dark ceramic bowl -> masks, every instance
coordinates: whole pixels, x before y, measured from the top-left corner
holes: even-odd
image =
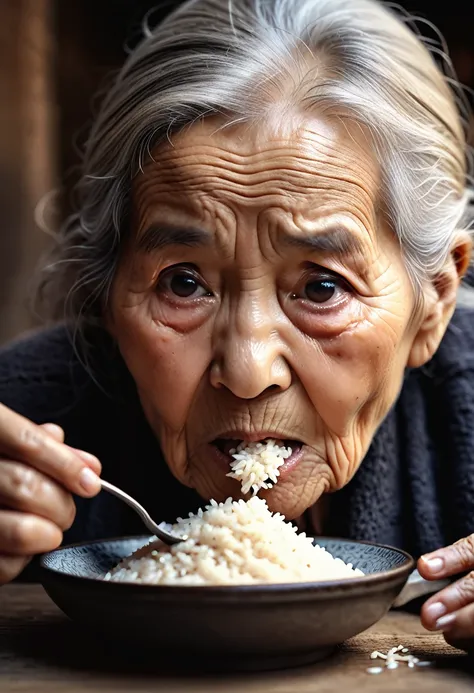
[[[169,663],[174,658],[201,669],[249,670],[279,668],[313,662],[327,655],[335,646],[370,627],[388,611],[414,567],[413,559],[402,551],[388,547],[352,541],[318,538],[318,542],[334,555],[362,570],[365,577],[327,582],[268,585],[189,587],[154,586],[103,581],[101,577],[121,560],[148,542],[150,537],[125,538],[61,548],[44,556],[41,561],[43,585],[52,599],[69,617],[120,646],[152,653],[154,658],[163,657]]]

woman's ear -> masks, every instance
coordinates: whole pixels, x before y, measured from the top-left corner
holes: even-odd
[[[456,306],[457,293],[461,281],[468,269],[470,262],[472,247],[472,242],[468,232],[463,232],[457,238],[444,268],[426,289],[423,299],[423,304],[420,310],[421,320],[419,327],[412,344],[407,365],[413,368],[420,367],[429,361],[436,352],[443,337]]]

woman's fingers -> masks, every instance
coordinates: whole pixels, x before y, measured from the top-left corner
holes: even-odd
[[[38,515],[55,523],[63,531],[70,528],[74,520],[76,509],[72,496],[56,482],[30,466],[22,463],[5,460],[0,460],[0,507],[26,512]]]
[[[93,455],[85,451],[70,447],[71,446],[66,446],[73,452],[78,455],[81,459],[96,475],[100,475],[102,471],[102,466],[98,459]]]
[[[422,557],[418,563],[418,570],[425,579],[436,579],[448,577],[461,573],[469,571],[467,575],[461,578],[432,597],[423,605],[421,616],[422,623],[427,629],[442,631],[448,642],[466,648],[466,643],[474,644],[474,534],[460,540],[452,545]]]
[[[75,515],[75,505],[71,493],[87,497],[95,496],[101,489],[99,475],[101,471],[100,462],[92,455],[64,444],[64,432],[61,427],[51,423],[37,425],[0,404],[0,585],[17,577],[34,555],[53,550],[61,544],[63,532],[71,526]]]
[[[78,455],[96,474],[100,475],[102,470],[99,460],[93,455],[85,451],[68,446],[67,447],[72,451]],[[64,443],[65,436],[64,431],[60,426],[50,423],[41,424],[41,428],[47,431],[57,442]]]
[[[73,447],[67,446],[70,450],[78,455],[96,474],[100,475],[102,470],[99,460],[93,455],[85,451]],[[41,428],[47,431],[57,442],[64,443],[65,436],[64,431],[60,426],[50,423],[41,424]]]
[[[59,426],[55,424],[51,423],[44,423],[40,427],[45,430],[58,442],[63,443],[65,435],[64,434],[64,430]]]
[[[56,549],[62,542],[62,533],[58,526],[50,521],[35,515],[9,510],[0,510],[0,554],[8,554],[14,556],[29,557],[33,555],[50,551]]]
[[[471,603],[453,614],[451,619],[447,620],[444,626],[439,630],[442,630],[446,640],[450,644],[456,647],[467,650],[474,650],[474,603]]]
[[[72,492],[85,497],[92,497],[100,491],[100,480],[96,473],[91,469],[90,463],[85,463],[84,454],[80,455],[73,449],[59,442],[42,427],[36,425],[0,404],[0,450],[5,457],[22,461],[33,466],[39,471],[54,479]]]
[[[423,578],[430,579],[437,579],[451,576],[474,569],[474,533],[447,547],[421,557],[418,563],[418,569]]]
[[[426,601],[422,608],[421,617],[424,627],[430,630],[443,630],[455,621],[454,614],[465,607],[474,603],[474,571],[466,576],[453,583]],[[474,630],[471,636],[474,637]]]
[[[11,581],[21,573],[31,560],[31,557],[27,556],[14,556],[6,554],[0,554],[0,585],[5,584]]]

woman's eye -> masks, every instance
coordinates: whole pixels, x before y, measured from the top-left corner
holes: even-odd
[[[213,295],[203,286],[202,282],[191,272],[180,269],[170,271],[166,271],[160,278],[159,285],[160,289],[172,294],[176,297],[181,298],[195,298]]]
[[[325,303],[332,299],[339,288],[334,280],[325,279],[323,280],[313,280],[307,283],[304,289],[305,298],[316,303]]]
[[[295,299],[301,299],[316,304],[338,304],[350,292],[350,288],[342,278],[321,274],[315,276],[313,273],[306,276],[300,284],[299,289],[291,296]]]

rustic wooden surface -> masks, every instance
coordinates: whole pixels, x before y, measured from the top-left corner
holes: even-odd
[[[441,635],[427,633],[420,626],[417,617],[393,612],[367,632],[349,642],[328,660],[319,664],[292,670],[252,674],[203,676],[162,673],[155,671],[152,662],[140,670],[123,656],[107,654],[106,648],[96,644],[63,616],[39,586],[13,585],[0,588],[0,693],[83,693],[114,693],[123,691],[163,693],[284,693],[371,692],[462,693],[474,690],[474,659],[446,645]],[[434,660],[435,666],[425,669],[411,670],[405,667],[370,676],[366,670],[375,663],[370,660],[370,653],[376,649],[384,651],[401,642],[422,659]]]

